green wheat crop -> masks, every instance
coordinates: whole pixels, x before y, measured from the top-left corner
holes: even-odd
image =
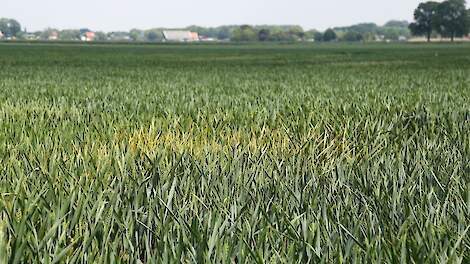
[[[385,263],[470,263],[470,45],[98,45],[54,45],[0,44],[0,263]]]

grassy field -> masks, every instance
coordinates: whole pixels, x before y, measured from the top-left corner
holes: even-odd
[[[319,263],[470,263],[470,45],[155,45],[60,45],[0,44],[0,263]]]

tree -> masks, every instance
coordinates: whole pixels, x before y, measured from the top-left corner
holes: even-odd
[[[145,40],[145,36],[144,31],[137,29],[131,29],[129,33],[130,38],[134,41],[143,41]]]
[[[80,38],[80,31],[78,30],[68,29],[59,32],[59,39],[61,40],[68,41],[72,41],[79,40]]]
[[[363,34],[370,32],[375,33],[380,30],[380,28],[377,24],[373,23],[361,23],[346,27],[337,27],[332,29],[336,32],[343,32],[352,31],[357,32]]]
[[[298,26],[293,26],[288,29],[289,40],[303,40],[305,36],[305,33],[302,27]]]
[[[333,41],[337,39],[337,36],[334,30],[332,29],[328,29],[324,32],[323,37],[323,41],[328,42]]]
[[[450,37],[453,43],[455,37],[461,37],[469,33],[469,25],[468,16],[466,8],[466,4],[465,0],[449,0],[441,3],[437,6],[436,13],[434,21],[434,26],[439,33],[444,37]]]
[[[399,40],[399,39],[401,35],[399,31],[394,28],[384,28],[383,33],[383,37],[384,35],[385,40],[390,40],[395,41]]]
[[[367,33],[363,33],[362,36],[364,42],[371,42],[376,41],[377,37],[375,36],[377,35],[371,32],[365,32]]]
[[[218,27],[216,31],[218,32],[215,34],[217,39],[222,40],[230,39],[232,28],[228,26],[220,26],[222,27]]]
[[[148,41],[153,42],[161,40],[161,35],[156,31],[152,31],[154,30],[146,32],[145,36],[147,40]]]
[[[362,33],[361,35],[360,33],[353,31],[349,31],[345,33],[342,38],[343,41],[352,42],[362,41],[363,39]]]
[[[11,35],[13,36],[17,36],[18,33],[21,32],[21,26],[19,22],[13,19],[10,19],[9,22],[9,26]]]
[[[390,20],[384,24],[384,27],[388,27],[403,28],[407,28],[409,25],[408,21],[404,20],[403,21],[399,20]]]
[[[468,9],[467,12],[467,20],[468,30],[470,33],[470,9]]]
[[[323,41],[323,34],[320,32],[315,32],[313,36],[313,38],[315,42],[319,42]]]
[[[314,40],[315,33],[316,33],[318,32],[314,29],[306,31],[304,35],[305,39],[310,40]]]
[[[19,22],[13,19],[1,18],[0,21],[0,29],[6,37],[16,37],[18,33],[22,32],[21,31],[21,26]]]
[[[420,3],[414,12],[414,18],[415,22],[411,23],[408,27],[413,35],[418,36],[425,35],[428,42],[430,42],[431,36],[434,27],[434,22],[439,4],[438,2],[430,1],[424,3]]]
[[[409,23],[406,21],[402,21],[392,20],[388,22],[384,25],[385,26],[379,28],[379,32],[387,39],[398,40],[402,37],[408,38],[412,35],[411,34],[409,27]]]
[[[265,41],[269,40],[270,35],[270,31],[267,29],[261,29],[258,33],[258,40],[261,41]]]
[[[470,31],[470,9],[468,9],[467,12],[467,24],[469,28]]]
[[[281,41],[285,39],[286,37],[284,33],[284,31],[282,27],[280,26],[271,26],[270,29],[270,40],[273,41]]]
[[[257,39],[257,35],[253,27],[252,27],[248,25],[242,25],[233,32],[232,36],[232,40],[237,41],[254,41]]]

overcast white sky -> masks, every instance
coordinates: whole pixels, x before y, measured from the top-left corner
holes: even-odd
[[[391,19],[412,20],[413,10],[421,0],[293,0],[164,0],[34,0],[1,0],[0,9],[0,17],[16,18],[29,31],[53,27],[61,29],[87,27],[93,30],[111,31],[116,30],[128,30],[132,28],[148,29],[154,27],[181,27],[189,25],[214,26],[229,24],[298,24],[307,29],[313,28],[322,30],[334,26],[344,26],[360,22],[373,22],[382,24]]]

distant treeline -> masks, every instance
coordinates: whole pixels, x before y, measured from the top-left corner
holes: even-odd
[[[314,29],[310,30],[304,30],[301,26],[295,25],[229,25],[214,27],[203,27],[194,25],[183,28],[179,28],[176,30],[186,30],[198,33],[202,41],[276,41],[357,41],[398,40],[403,38],[407,39],[410,35],[407,21],[391,21],[382,26],[377,25],[373,23],[364,23],[346,27],[340,27],[329,29],[323,32]],[[28,32],[27,29],[23,29],[17,20],[1,18],[0,21],[0,30],[4,39],[35,40],[49,40],[78,41],[82,39],[83,34],[92,30],[87,28],[77,29],[67,29],[61,30],[53,28],[48,28],[42,31]],[[153,28],[148,30],[134,29],[127,31],[106,32],[94,31],[94,41],[127,41],[150,42],[160,42],[164,41],[163,30],[175,30],[168,28]]]

